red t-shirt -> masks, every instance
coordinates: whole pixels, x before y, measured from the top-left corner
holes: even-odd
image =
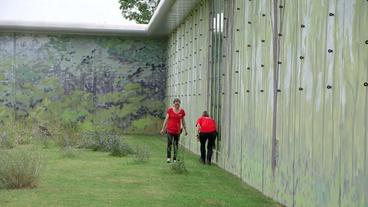
[[[200,132],[203,133],[209,133],[216,132],[216,121],[209,117],[205,117],[201,116],[197,121],[196,126],[200,125]]]
[[[176,135],[180,134],[181,128],[181,119],[183,119],[185,115],[185,111],[182,109],[177,113],[176,114],[171,106],[167,111],[168,116],[169,115],[167,123],[167,132],[170,134]]]

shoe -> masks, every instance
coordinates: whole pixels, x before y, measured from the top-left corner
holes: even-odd
[[[200,163],[204,165],[205,163],[206,165],[205,161],[200,158],[199,161]]]
[[[173,162],[176,163],[178,161],[174,159]]]
[[[171,162],[170,158],[167,158],[167,163],[170,163]]]
[[[211,165],[211,161],[207,161],[207,164],[210,165]]]

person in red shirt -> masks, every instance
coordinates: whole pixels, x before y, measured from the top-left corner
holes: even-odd
[[[184,109],[180,107],[180,99],[176,98],[173,102],[173,106],[167,109],[166,117],[164,121],[163,126],[160,132],[163,135],[166,131],[167,137],[167,162],[170,163],[172,147],[173,143],[174,145],[174,150],[173,161],[176,162],[177,153],[179,140],[182,129],[183,128],[186,136],[188,134],[187,131],[184,116],[185,118],[185,113]]]
[[[207,159],[207,164],[211,165],[211,161],[213,150],[214,149],[212,149],[215,144],[215,140],[217,136],[217,132],[216,123],[214,119],[210,118],[207,111],[204,111],[202,116],[197,120],[196,126],[198,130],[199,136],[200,146],[201,158],[201,162],[206,165],[206,157]],[[205,147],[207,141],[207,158],[206,155],[206,151]]]

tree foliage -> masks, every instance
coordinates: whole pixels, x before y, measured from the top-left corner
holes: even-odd
[[[135,20],[137,23],[142,24],[148,24],[154,12],[160,1],[161,0],[119,0],[120,6],[121,4],[120,8],[124,17],[130,20]]]

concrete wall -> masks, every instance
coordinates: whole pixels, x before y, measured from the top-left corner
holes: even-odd
[[[196,135],[194,126],[196,120],[203,110],[207,109],[208,85],[208,66],[209,44],[209,15],[208,2],[203,1],[188,17],[184,23],[182,24],[170,35],[168,43],[168,65],[166,99],[167,106],[171,105],[174,98],[180,98],[182,102],[182,105],[186,111],[186,117],[189,135],[186,137],[182,136],[181,142],[192,151],[199,152],[199,148],[195,136]]]
[[[260,0],[256,1],[225,1],[224,25],[221,69],[222,77],[221,96],[222,102],[221,115],[221,141],[217,161],[219,165],[269,196],[288,206],[368,206],[368,129],[368,26],[368,2],[360,0],[333,0],[319,1],[315,0],[279,1]],[[208,89],[206,97],[181,97],[188,112],[187,122],[193,124],[204,106],[211,107],[211,94]],[[195,77],[194,73],[189,74],[183,64],[176,64],[179,59],[170,59],[169,72],[185,70],[184,77]],[[190,82],[185,85],[176,86],[179,90],[171,95],[178,96],[184,91],[204,90]],[[175,85],[183,81],[183,72],[169,79],[170,85]],[[213,52],[206,57],[201,56],[200,61],[190,59],[190,63],[196,64],[212,60]],[[189,44],[185,26],[178,29],[185,40],[181,45]],[[192,142],[184,141],[185,137],[182,142],[193,151],[198,152],[198,146]],[[197,73],[211,75],[212,65],[207,68],[203,68]],[[175,50],[175,57],[186,57],[186,52]],[[189,16],[184,25],[192,24],[196,21]],[[171,41],[170,48],[178,48],[176,42]],[[219,5],[222,1],[216,0],[211,2]],[[176,39],[177,32],[171,36],[171,40]],[[204,7],[210,14],[212,7]],[[211,45],[212,41],[200,43]]]

